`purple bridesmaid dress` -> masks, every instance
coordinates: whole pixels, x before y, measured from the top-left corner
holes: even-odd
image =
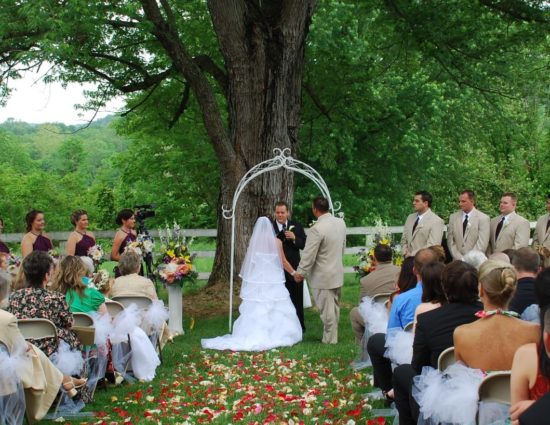
[[[75,249],[75,255],[78,256],[88,256],[88,252],[90,248],[94,246],[96,243],[95,239],[86,234],[83,234],[81,240],[76,244]]]

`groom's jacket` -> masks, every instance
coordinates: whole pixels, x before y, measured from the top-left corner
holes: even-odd
[[[286,238],[285,235],[284,230],[279,231],[279,228],[276,220],[273,221],[273,226],[276,236],[281,240],[285,256],[288,262],[295,268],[297,267],[300,261],[300,250],[304,249],[306,238],[305,232],[301,224],[291,220],[287,220],[286,229],[293,232],[297,238],[293,241]]]

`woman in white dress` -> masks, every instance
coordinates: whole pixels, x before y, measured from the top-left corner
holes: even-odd
[[[283,346],[291,346],[302,340],[302,329],[289,295],[285,285],[285,277],[283,268],[292,275],[294,271],[284,256],[281,243],[275,236],[272,224],[267,217],[260,217],[256,223],[254,229],[240,274],[242,281],[240,296],[242,300],[239,310],[240,315],[233,325],[233,333],[219,337],[201,340],[202,348],[238,351],[261,351]]]

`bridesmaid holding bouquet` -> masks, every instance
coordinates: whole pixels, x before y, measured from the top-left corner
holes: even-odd
[[[66,250],[67,255],[72,256],[79,256],[84,257],[89,255],[90,248],[97,244],[96,243],[95,237],[92,232],[86,231],[89,223],[87,212],[84,210],[80,209],[73,212],[70,219],[75,228],[73,232],[71,232],[67,241]]]
[[[47,252],[53,249],[53,245],[51,239],[44,231],[45,225],[44,212],[42,211],[33,209],[27,214],[25,218],[27,226],[27,232],[23,237],[21,244],[22,257],[24,258],[34,251],[43,251]]]
[[[135,219],[134,212],[130,209],[123,209],[117,214],[116,222],[120,227],[116,233],[113,242],[111,254],[111,260],[118,262],[127,245],[131,243],[137,239],[137,233],[135,229]],[[115,277],[121,277],[118,266],[114,268]]]

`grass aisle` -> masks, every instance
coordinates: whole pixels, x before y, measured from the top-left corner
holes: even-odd
[[[89,423],[102,424],[148,424],[194,424],[198,423],[233,424],[383,424],[383,418],[372,419],[371,408],[363,399],[362,395],[370,390],[370,369],[355,373],[348,364],[358,355],[348,318],[350,308],[356,301],[358,286],[356,279],[350,276],[346,280],[339,329],[339,345],[321,345],[322,326],[318,313],[312,309],[306,310],[306,332],[304,341],[294,346],[260,353],[235,353],[200,349],[200,339],[225,334],[227,330],[227,316],[195,319],[193,329],[188,329],[192,318],[184,317],[185,335],[176,338],[173,344],[168,344],[163,352],[163,363],[157,370],[157,376],[153,382],[128,384],[96,391],[95,402],[84,410],[96,412],[96,417]]]

